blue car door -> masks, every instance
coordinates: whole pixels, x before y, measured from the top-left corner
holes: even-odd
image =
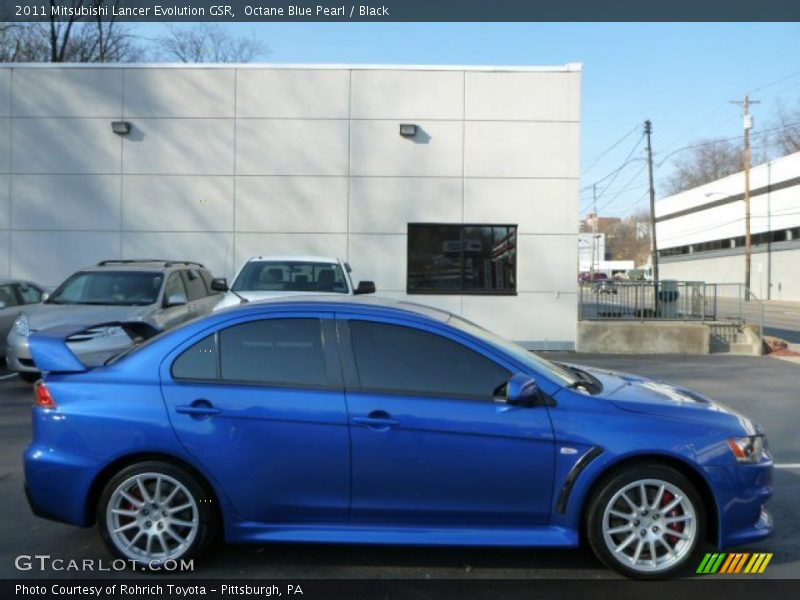
[[[333,522],[347,520],[349,498],[349,437],[346,409],[336,349],[330,344],[335,338],[335,327],[331,314],[283,313],[235,322],[201,334],[176,349],[161,365],[162,388],[172,427],[189,454],[221,485],[239,517],[246,521],[267,523],[294,522]]]
[[[444,327],[438,332],[412,322],[391,321],[340,314],[337,318],[347,390],[352,453],[351,519],[356,522],[451,526],[533,526],[547,524],[552,495],[554,451],[551,423],[546,406],[514,407],[494,400],[514,368],[502,359]]]

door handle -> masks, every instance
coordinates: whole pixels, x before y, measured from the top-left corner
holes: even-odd
[[[394,427],[400,424],[398,420],[392,418],[387,412],[378,410],[370,412],[366,417],[353,417],[352,420],[353,423],[365,425],[372,428],[379,429],[387,429],[391,427]]]
[[[176,412],[182,414],[187,414],[193,417],[209,417],[220,413],[221,409],[215,408],[208,400],[197,400],[190,405],[185,405],[176,407]]]

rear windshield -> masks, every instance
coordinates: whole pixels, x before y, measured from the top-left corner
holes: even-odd
[[[343,270],[338,263],[330,263],[291,261],[251,261],[245,265],[232,285],[233,290],[239,292],[255,291],[274,292],[323,292],[348,294],[348,288]]]
[[[117,305],[146,305],[153,304],[158,298],[164,276],[159,272],[109,271],[98,271],[96,272],[81,272],[74,274],[58,287],[46,302],[52,304]]]

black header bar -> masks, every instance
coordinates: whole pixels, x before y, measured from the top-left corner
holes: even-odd
[[[106,19],[133,22],[188,22],[205,21],[228,22],[668,22],[747,22],[800,21],[800,1],[792,0],[636,0],[361,0],[357,2],[338,0],[107,0],[103,2],[59,0],[53,9],[49,0],[3,0],[0,10],[0,20],[8,22],[67,20],[77,15],[85,20]],[[77,14],[72,8],[79,4]]]

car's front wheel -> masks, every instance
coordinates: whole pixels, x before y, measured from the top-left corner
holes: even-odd
[[[593,550],[600,560],[613,569],[629,577],[640,579],[665,578],[675,576],[689,564],[700,548],[705,536],[706,519],[703,502],[691,481],[678,471],[666,465],[654,463],[639,465],[618,473],[602,483],[590,502],[587,521],[587,537]]]
[[[103,541],[115,556],[144,565],[162,564],[169,560],[191,559],[205,551],[215,536],[215,518],[211,496],[193,475],[173,464],[159,461],[147,461],[124,468],[108,482],[101,494],[98,505],[98,524]]]

